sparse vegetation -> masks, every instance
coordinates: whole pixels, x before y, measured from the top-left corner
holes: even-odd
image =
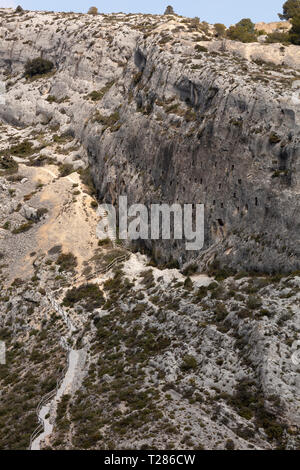
[[[26,50],[36,47],[26,32],[45,38],[50,30],[59,44],[72,44],[64,64],[54,50],[59,76],[34,82],[21,76],[11,63],[4,64],[3,73],[13,126],[4,121],[1,125],[0,174],[1,217],[0,290],[0,339],[6,342],[8,363],[0,366],[0,449],[28,449],[30,435],[38,423],[35,410],[42,396],[55,388],[57,376],[66,363],[66,352],[60,345],[62,336],[80,354],[75,385],[58,402],[53,432],[41,447],[49,449],[184,449],[299,448],[299,431],[293,424],[297,409],[296,391],[299,368],[291,362],[294,342],[298,340],[297,309],[300,273],[276,274],[276,265],[287,271],[296,259],[291,237],[294,228],[287,212],[281,221],[279,237],[267,221],[283,208],[281,192],[295,215],[296,155],[295,106],[289,107],[289,98],[298,96],[298,72],[292,68],[294,47],[256,45],[250,48],[222,40],[228,36],[224,25],[211,26],[197,18],[121,14],[96,16],[71,13],[25,12],[22,16],[11,10],[2,14],[3,43],[9,48],[22,39]],[[96,239],[97,201],[114,203],[126,188],[137,192],[138,200],[181,201],[183,192],[190,201],[204,201],[209,222],[203,253],[182,253],[183,241],[135,242],[129,248],[142,253],[130,257],[120,240]],[[231,33],[244,42],[259,35],[245,19]],[[288,44],[286,26],[267,36],[267,41]],[[141,54],[132,59],[130,44],[140,44]],[[279,65],[266,61],[274,49]],[[264,114],[275,106],[274,116],[269,123]],[[23,116],[18,111],[29,98],[31,102]],[[71,94],[67,77],[69,66],[71,71]],[[257,184],[256,168],[265,189]],[[69,332],[68,316],[75,328]],[[235,266],[250,272],[236,272]],[[36,125],[27,124],[31,116]],[[260,272],[268,268],[273,275]]]
[[[27,157],[33,154],[34,152],[33,143],[28,140],[24,140],[24,141],[17,145],[13,146],[9,149],[9,153],[14,156],[21,157]]]
[[[273,132],[272,132],[269,137],[269,140],[270,144],[276,144],[280,142],[281,140],[281,139],[278,135],[277,133]]]
[[[81,182],[86,186],[88,194],[92,196],[95,196],[96,192],[96,190],[93,179],[91,173],[90,168],[88,167],[84,169],[80,169],[79,171]]]
[[[19,234],[25,232],[26,232],[31,229],[34,223],[32,222],[34,221],[29,221],[25,223],[24,223],[18,227],[12,230],[12,233],[15,234]]]
[[[74,169],[72,165],[67,163],[63,164],[62,163],[59,167],[59,171],[60,177],[65,177],[69,175],[74,172]]]
[[[266,38],[266,43],[276,43],[289,44],[290,42],[290,33],[286,32],[276,31],[275,32],[268,34]]]
[[[60,272],[65,271],[73,272],[77,265],[77,258],[71,253],[63,253],[59,255],[59,256],[56,263],[59,265],[59,270]]]
[[[0,157],[0,174],[9,174],[16,173],[18,170],[18,163],[10,156],[5,155]]]
[[[93,121],[98,123],[102,125],[103,127],[103,132],[108,128],[113,132],[117,131],[119,129],[120,125],[121,124],[117,124],[120,118],[119,111],[116,111],[111,114],[107,116],[102,115],[99,111],[97,111],[94,116]]]

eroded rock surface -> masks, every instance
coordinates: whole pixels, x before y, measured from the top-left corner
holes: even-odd
[[[0,108],[0,339],[6,342],[8,363],[1,371],[0,448],[28,448],[31,434],[37,424],[35,409],[42,395],[52,390],[65,364],[65,353],[59,343],[68,332],[67,316],[74,326],[68,339],[73,350],[85,350],[75,388],[59,402],[53,415],[53,432],[41,446],[56,449],[126,449],[130,448],[179,449],[299,449],[299,355],[295,356],[299,334],[299,271],[299,239],[299,142],[300,47],[262,44],[245,44],[215,39],[214,27],[175,16],[129,15],[89,15],[25,12],[20,15],[8,10],[0,10],[0,74],[6,88]],[[205,203],[206,229],[204,251],[187,253],[182,242],[146,242],[153,260],[138,254],[104,274],[104,268],[127,251],[107,241],[97,244],[97,200],[116,203],[119,194],[127,194],[130,202]],[[26,61],[41,55],[53,61],[55,69],[47,75],[30,78],[23,77]],[[197,261],[187,270],[153,268],[154,260],[184,267]],[[197,268],[207,274],[190,274]]]
[[[158,251],[166,261],[172,256],[182,264],[197,257],[201,269],[216,258],[223,264],[237,269],[244,268],[265,271],[289,271],[299,269],[299,87],[296,86],[300,65],[299,46],[244,44],[232,41],[215,39],[213,26],[204,25],[193,26],[188,18],[143,15],[102,15],[95,17],[88,15],[40,13],[12,14],[2,13],[0,59],[7,89],[6,102],[0,112],[5,121],[18,126],[35,125],[39,130],[48,125],[76,136],[81,141],[83,157],[88,158],[100,199],[116,202],[119,194],[127,194],[130,202],[204,203],[206,212],[205,250],[186,253],[183,243],[147,243],[156,258]],[[41,54],[54,62],[57,71],[47,78],[31,81],[22,77],[25,61]]]

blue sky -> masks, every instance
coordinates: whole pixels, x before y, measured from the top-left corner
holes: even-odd
[[[284,0],[180,0],[153,0],[149,1],[137,0],[128,0],[124,1],[118,0],[89,0],[88,2],[80,0],[0,0],[0,7],[19,4],[25,9],[36,10],[73,11],[86,12],[88,7],[92,5],[98,7],[99,12],[109,13],[114,12],[136,12],[160,14],[164,12],[166,5],[171,4],[176,12],[181,15],[192,17],[198,16],[201,20],[205,20],[211,23],[221,22],[229,25],[235,23],[242,18],[249,17],[255,22],[262,21],[269,22],[278,20],[277,13],[282,11],[282,6]]]

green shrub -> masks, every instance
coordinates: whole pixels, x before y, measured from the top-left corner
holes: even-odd
[[[231,26],[227,31],[227,37],[230,39],[240,41],[246,43],[255,42],[257,39],[257,32],[255,31],[255,27],[254,23],[252,23],[251,19],[246,18],[244,19],[243,19],[234,26]]]
[[[140,81],[142,77],[143,73],[144,72],[140,71],[136,73],[133,77],[133,81],[134,85],[137,85]]]
[[[229,277],[233,276],[237,273],[231,268],[224,266],[222,269],[220,266],[220,261],[216,260],[209,266],[208,271],[208,275],[213,276],[215,277],[216,281],[222,281]]]
[[[84,169],[80,169],[79,171],[81,182],[87,187],[87,191],[89,195],[93,196],[96,194],[96,190],[91,173],[89,167],[88,167]]]
[[[60,178],[61,177],[65,177],[74,172],[74,169],[72,165],[70,164],[61,164],[59,167]]]
[[[224,303],[218,303],[215,309],[216,319],[217,323],[218,322],[224,321],[228,314],[228,312]]]
[[[103,96],[103,95],[100,90],[99,92],[95,90],[90,93],[89,92],[88,98],[89,98],[93,101],[99,101]]]
[[[194,262],[194,263],[189,264],[188,266],[184,268],[182,272],[185,276],[189,276],[197,272],[198,268],[198,264]]]
[[[82,303],[84,307],[88,310],[93,310],[97,308],[101,308],[105,302],[102,292],[100,290],[98,285],[94,284],[86,284],[79,287],[75,287],[67,291],[66,295],[63,301],[63,305],[72,307],[78,302]]]
[[[93,15],[98,15],[98,11],[97,7],[93,6],[89,8],[88,13],[88,14]]]
[[[11,157],[6,155],[1,157],[0,158],[0,170],[4,170],[2,171],[7,174],[16,173],[18,170],[18,163]]]
[[[104,238],[106,239],[102,239],[98,241],[98,246],[102,246],[102,247],[106,246],[110,246],[111,244],[111,240],[108,238]]]
[[[102,115],[97,111],[94,116],[94,122],[96,122],[104,126],[104,127],[103,131],[107,129],[108,127],[112,131],[114,131],[118,129],[117,125],[116,124],[120,118],[119,112],[118,110],[111,114],[112,115],[106,116]]]
[[[90,93],[86,96],[87,99],[91,99],[93,101],[98,101],[102,99],[107,92],[108,92],[115,82],[115,80],[114,80],[107,82],[105,86],[99,90],[95,90]]]
[[[185,290],[189,290],[189,291],[193,290],[193,283],[190,277],[187,277],[185,281],[184,282],[184,288]]]
[[[274,132],[272,132],[269,137],[269,140],[270,144],[276,144],[280,142],[281,140],[281,138]]]
[[[25,75],[28,77],[32,77],[38,75],[43,75],[48,73],[51,72],[54,67],[54,63],[49,60],[44,59],[41,57],[39,57],[32,60],[28,60],[25,66]]]
[[[6,221],[2,227],[4,230],[9,230],[10,229],[10,225],[11,225],[10,221]]]
[[[198,52],[208,52],[208,49],[205,47],[198,44],[195,46],[195,50]]]
[[[61,254],[60,254],[57,260],[56,264],[60,266],[59,269],[60,272],[65,271],[73,271],[74,269],[77,265],[77,258],[71,253],[63,253]]]
[[[52,95],[48,95],[47,99],[46,100],[50,103],[57,103],[59,104],[64,102],[65,101],[69,100],[69,97],[67,96],[65,96],[59,99],[56,96]]]
[[[279,43],[286,44],[290,43],[290,35],[288,32],[284,32],[276,31],[275,32],[268,34],[266,39],[266,43]]]
[[[262,306],[262,302],[260,297],[255,297],[257,296],[250,295],[247,301],[247,308],[252,309],[250,310],[255,310],[261,307]]]
[[[189,355],[185,355],[182,359],[181,369],[184,371],[188,371],[197,368],[198,364],[197,361],[194,356]]]
[[[32,142],[26,140],[22,142],[21,143],[11,147],[9,150],[9,151],[12,155],[20,157],[24,157],[32,155],[34,152],[33,146]]]
[[[33,225],[33,222],[31,221],[29,221],[16,228],[13,230],[12,231],[13,234],[17,234],[25,232],[31,229]]]
[[[151,269],[150,269],[140,273],[140,276],[142,279],[141,283],[147,288],[145,289],[149,289],[155,286],[153,273]]]
[[[174,15],[175,13],[173,8],[170,4],[169,6],[167,6],[165,10],[164,15]]]
[[[53,137],[53,141],[56,143],[60,144],[64,144],[64,143],[72,141],[74,137],[67,132],[61,134],[60,135],[56,134]]]
[[[226,442],[225,447],[226,450],[234,450],[235,448],[234,441],[232,439],[228,439]]]
[[[220,37],[224,37],[226,34],[226,27],[225,25],[220,23],[218,23],[214,24],[214,25],[216,33],[217,36]]]

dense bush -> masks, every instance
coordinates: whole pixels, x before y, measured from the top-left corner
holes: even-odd
[[[85,309],[91,311],[97,308],[102,307],[105,302],[102,292],[100,290],[98,285],[94,284],[86,284],[79,287],[75,287],[67,291],[66,295],[63,302],[64,306],[68,306],[73,307],[77,302],[83,303]]]
[[[0,158],[0,170],[3,170],[6,173],[14,173],[18,171],[18,164],[12,157],[5,155],[1,157]],[[0,172],[1,175],[1,171]]]
[[[164,14],[165,15],[174,15],[175,13],[173,7],[169,5],[170,6],[167,6],[165,11]]]
[[[89,8],[88,13],[89,14],[94,15],[98,15],[98,11],[97,7],[93,6]]]
[[[220,23],[218,23],[214,24],[214,25],[216,33],[217,36],[220,37],[224,37],[226,34],[226,27],[225,25]]]
[[[184,355],[182,359],[181,369],[184,371],[189,371],[192,369],[196,369],[198,365],[197,361],[195,357],[190,355]]]
[[[287,32],[275,31],[267,35],[266,42],[267,43],[277,43],[288,44],[290,41],[290,34]]]
[[[234,450],[235,448],[234,441],[232,439],[228,439],[226,442],[225,447],[226,450]]]
[[[245,43],[254,42],[257,40],[257,33],[255,30],[255,26],[253,22],[248,18],[244,18],[246,19],[243,19],[234,26],[231,26],[227,31],[227,37],[230,39],[240,41]]]
[[[196,28],[196,29],[198,28],[200,24],[200,20],[199,17],[195,17],[191,19],[191,23],[190,24],[192,28]]]
[[[25,75],[28,77],[32,77],[38,75],[43,75],[50,72],[53,69],[54,65],[50,60],[43,59],[42,57],[39,57],[32,60],[28,60],[25,66]]]
[[[60,272],[65,271],[73,271],[74,269],[77,265],[77,258],[71,253],[63,253],[59,255],[59,256],[56,263],[60,266],[59,269]]]
[[[24,141],[11,147],[10,146],[9,152],[13,155],[19,157],[24,157],[32,155],[34,152],[33,146],[32,142],[28,140],[24,140]]]

